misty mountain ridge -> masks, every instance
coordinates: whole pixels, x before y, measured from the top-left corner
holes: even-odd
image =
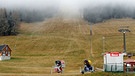
[[[67,3],[62,3],[58,6],[59,5],[49,5],[45,7],[40,8],[32,6],[28,8],[18,7],[11,8],[5,7],[1,5],[0,7],[7,10],[7,12],[10,12],[15,11],[19,14],[21,21],[28,22],[35,22],[47,20],[47,19],[55,17],[72,18],[80,18],[84,19],[89,22],[94,23],[102,22],[109,19],[114,19],[127,18],[131,18],[135,19],[135,9],[133,5],[129,5],[122,3],[121,4],[119,3],[113,4],[115,3],[105,3],[103,4],[99,3],[90,5],[90,3],[87,3],[87,5],[81,7],[80,5],[80,7],[78,6],[74,3],[70,4],[71,3],[65,4]]]

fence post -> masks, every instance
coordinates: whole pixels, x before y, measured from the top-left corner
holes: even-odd
[[[80,73],[82,70],[80,66],[80,68]]]
[[[50,71],[52,75],[53,71],[52,73],[53,65],[51,68],[51,71]]]

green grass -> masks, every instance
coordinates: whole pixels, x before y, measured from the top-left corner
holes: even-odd
[[[65,75],[70,74],[70,76],[83,76],[79,73],[80,71],[80,67],[83,67],[83,60],[85,59],[89,59],[91,60],[94,67],[103,68],[103,58],[102,53],[106,52],[117,51],[122,52],[123,50],[123,40],[122,34],[118,32],[119,27],[122,25],[129,25],[132,32],[126,34],[127,47],[127,51],[130,52],[134,52],[134,44],[135,38],[134,34],[135,26],[134,28],[135,22],[135,20],[129,19],[108,20],[108,21],[101,23],[95,24],[92,26],[93,32],[92,38],[89,34],[90,26],[89,28],[88,22],[86,22],[82,20],[67,20],[55,19],[49,20],[44,22],[34,23],[22,23],[21,26],[20,31],[21,33],[17,36],[6,36],[0,37],[0,40],[1,44],[8,44],[12,50],[12,53],[11,60],[4,61],[0,61],[0,66],[1,68],[0,73],[5,73],[3,74],[9,73],[13,74],[17,76],[19,76],[17,74],[21,75],[22,73],[31,74],[49,74],[50,76],[50,72],[52,68],[53,65],[54,67],[54,61],[59,59],[61,60],[65,60],[66,64],[66,67],[63,74],[61,75]],[[93,73],[91,73],[91,76],[124,76],[128,75],[132,76],[134,74],[120,73],[109,73],[97,71]],[[105,37],[104,44],[104,51],[103,48],[103,41],[102,37]],[[84,76],[89,76],[89,74],[85,74]],[[92,39],[92,47],[91,44],[91,37]],[[78,73],[77,75],[73,73]],[[55,72],[54,74],[58,75]]]
[[[96,73],[97,72],[93,73],[89,74],[91,75],[88,74],[84,76],[134,76],[134,74],[132,73],[118,73],[112,72],[114,73],[110,72],[100,72]]]

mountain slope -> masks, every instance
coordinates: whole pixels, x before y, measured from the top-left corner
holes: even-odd
[[[123,50],[123,40],[122,33],[118,32],[119,27],[127,25],[129,25],[129,30],[130,28],[131,32],[126,34],[127,46],[127,51],[130,52],[134,52],[134,44],[135,38],[134,34],[135,26],[134,28],[135,22],[135,20],[129,19],[123,19],[109,20],[102,23],[93,24],[92,27],[93,36],[90,36],[90,28],[89,23],[83,20],[79,19],[71,19],[53,18],[55,19],[50,19],[43,22],[33,23],[22,23],[20,27],[20,32],[22,33],[17,36],[10,36],[0,37],[0,42],[3,44],[7,44],[11,47],[12,51],[12,59],[8,61],[4,61],[0,63],[0,67],[2,68],[0,73],[12,73],[21,75],[22,73],[33,74],[49,74],[50,76],[50,71],[52,70],[52,66],[54,66],[54,61],[59,59],[61,60],[65,60],[66,64],[66,67],[63,74],[68,75],[68,74],[71,76],[72,73],[75,76],[80,75],[79,70],[80,72],[80,67],[83,67],[83,60],[85,59],[89,59],[92,61],[92,65],[94,65],[94,67],[103,68],[103,62],[102,53],[107,52],[113,51],[117,51],[122,52]],[[104,41],[104,48],[103,45],[103,41],[102,37],[105,37]],[[56,76],[56,73],[52,73],[55,74]],[[7,64],[9,65],[4,65]]]

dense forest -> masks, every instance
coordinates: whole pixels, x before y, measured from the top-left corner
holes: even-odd
[[[104,21],[109,19],[113,19],[126,18],[131,18],[135,19],[135,8],[126,6],[125,4],[125,6],[117,5],[113,6],[109,5],[103,5],[105,6],[101,5],[103,6],[97,6],[92,8],[89,6],[85,7],[83,10],[83,15],[84,19],[90,22],[95,23]]]

